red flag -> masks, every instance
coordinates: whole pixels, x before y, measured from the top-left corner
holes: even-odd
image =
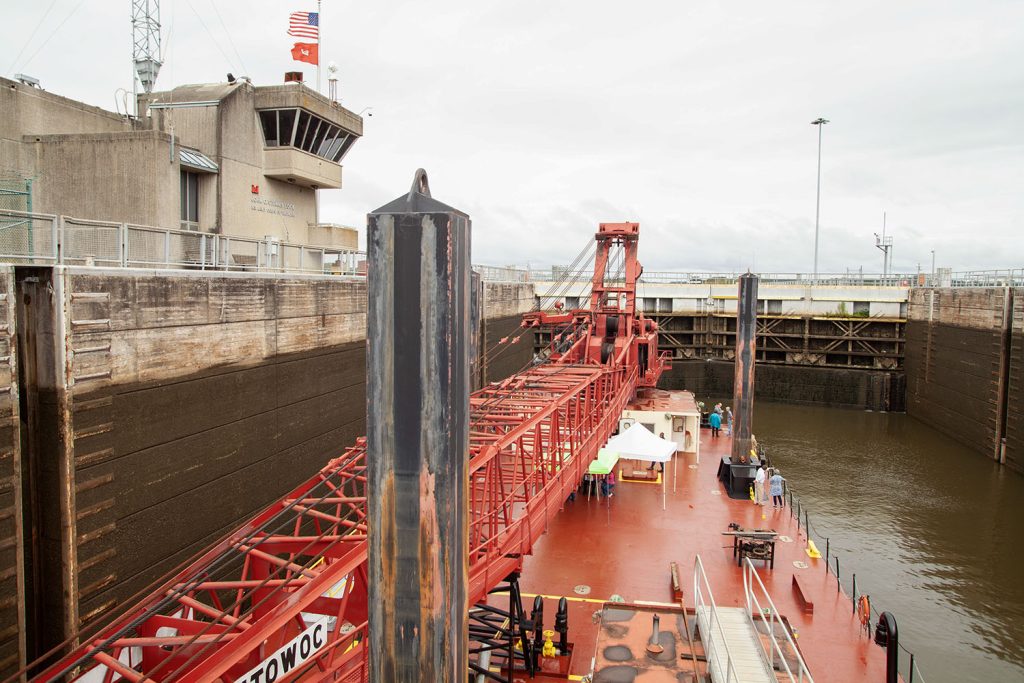
[[[305,62],[316,65],[318,64],[318,45],[314,43],[295,43],[291,51],[293,60]]]

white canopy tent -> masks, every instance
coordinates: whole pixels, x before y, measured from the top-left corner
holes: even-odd
[[[677,443],[660,438],[651,433],[643,424],[636,422],[630,427],[611,439],[604,448],[609,451],[615,453],[620,458],[643,460],[654,462],[672,462],[675,468],[675,463],[673,457],[678,449]],[[667,477],[663,476],[663,510],[666,506],[667,484]]]

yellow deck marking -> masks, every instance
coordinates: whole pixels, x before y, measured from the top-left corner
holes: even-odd
[[[535,597],[539,596],[545,599],[554,600],[558,600],[564,597],[567,601],[576,602],[581,602],[603,604],[609,601],[604,599],[586,598],[568,596],[563,596],[540,594],[535,594],[523,592],[521,594],[522,597]],[[492,595],[508,595],[508,592],[496,592]]]

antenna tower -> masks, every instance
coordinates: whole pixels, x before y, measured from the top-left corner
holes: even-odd
[[[161,66],[160,55],[160,19],[159,0],[132,0],[133,62],[135,74],[145,93],[151,93]],[[133,91],[135,83],[133,78]]]
[[[891,235],[886,235],[886,213],[883,211],[883,229],[881,235],[875,233],[876,242],[875,246],[883,252],[883,280],[887,280],[890,274],[893,243],[893,239]]]

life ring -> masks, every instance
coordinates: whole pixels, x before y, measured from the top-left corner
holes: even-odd
[[[871,610],[869,596],[865,595],[861,595],[858,601],[858,615],[862,625],[867,626],[870,624],[871,618]]]

